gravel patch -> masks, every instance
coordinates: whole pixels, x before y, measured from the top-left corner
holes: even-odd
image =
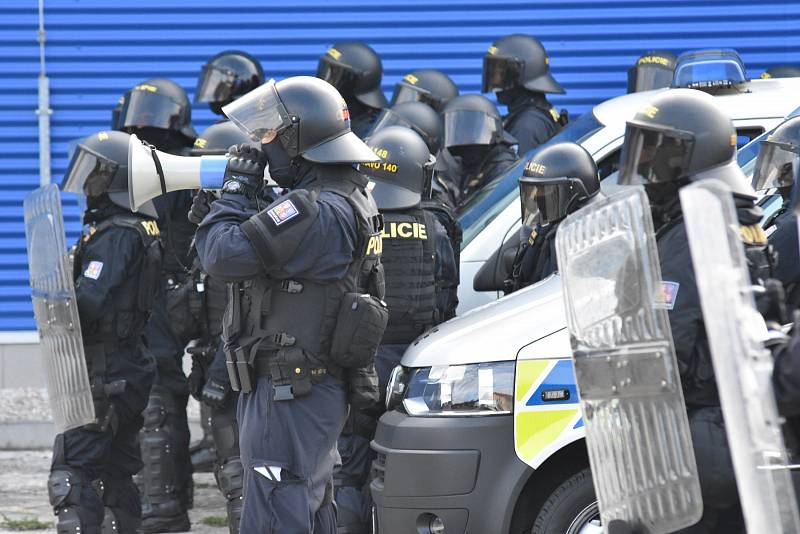
[[[11,422],[34,421],[51,421],[52,417],[47,392],[45,388],[5,388],[0,390],[0,423]]]

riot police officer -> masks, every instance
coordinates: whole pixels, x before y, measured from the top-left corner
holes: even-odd
[[[549,59],[540,41],[528,35],[514,34],[502,38],[494,42],[484,57],[482,91],[484,93],[495,91],[499,103],[507,106],[509,112],[503,119],[503,126],[519,143],[519,151],[521,155],[544,143],[561,129],[566,120],[548,101],[546,97],[547,93],[564,94],[564,90],[553,77],[550,71]]]
[[[448,101],[460,94],[458,88],[449,76],[440,71],[431,69],[420,69],[407,74],[396,84],[391,102],[392,106],[405,102],[418,101],[427,104],[437,112],[441,112]]]
[[[393,126],[400,126],[414,130],[425,142],[431,154],[437,154],[441,147],[443,135],[443,125],[441,116],[428,105],[418,101],[406,101],[394,105],[381,111],[371,128],[365,135],[365,139],[374,135],[385,128]]]
[[[352,132],[363,138],[382,108],[388,107],[388,102],[381,88],[383,69],[381,59],[373,49],[364,43],[356,42],[341,42],[333,45],[319,59],[317,77],[332,84],[346,100],[350,115]]]
[[[514,261],[510,279],[506,281],[506,292],[510,293],[538,282],[558,270],[555,247],[555,236],[559,223],[568,215],[581,208],[600,192],[600,184],[596,165],[591,155],[579,144],[564,142],[542,148],[526,165],[519,181],[522,218],[521,242]]]
[[[445,288],[458,287],[458,272],[450,239],[444,227],[439,223],[435,214],[423,208],[423,197],[430,196],[430,186],[435,160],[423,140],[410,129],[398,126],[381,129],[366,142],[383,161],[360,164],[359,169],[375,184],[372,192],[384,220],[382,262],[385,268],[386,300],[390,311],[389,320],[376,360],[380,391],[385,392],[392,369],[398,365],[407,346],[424,331],[454,315],[457,302]],[[382,402],[359,410],[352,410],[338,443],[343,465],[334,474],[339,531],[355,534],[370,532],[370,509],[367,492],[372,455],[370,448],[379,417],[384,411]]]
[[[677,61],[677,56],[671,52],[660,50],[653,50],[643,53],[628,71],[628,80],[627,93],[647,91],[662,88],[666,88],[671,86]]]
[[[136,533],[141,519],[140,495],[132,477],[142,466],[137,435],[142,425],[141,414],[145,407],[153,378],[153,368],[142,344],[142,335],[158,285],[161,262],[161,247],[155,209],[149,202],[136,214],[132,213],[128,198],[128,134],[104,130],[87,138],[78,144],[62,184],[62,190],[87,195],[87,209],[83,218],[85,229],[77,245],[74,258],[74,281],[84,346],[97,418],[95,423],[67,431],[56,436],[48,485],[49,498],[58,518],[57,531],[67,533]]]
[[[212,112],[218,115],[223,115],[222,107],[264,83],[264,75],[262,67],[259,61],[248,53],[236,50],[227,50],[219,53],[209,59],[207,63],[203,65],[194,96],[195,102],[207,103]]]
[[[684,392],[700,478],[704,507],[703,519],[685,532],[744,532],[734,473],[715,381],[708,342],[678,194],[681,187],[697,180],[716,179],[723,181],[732,189],[753,283],[767,278],[770,263],[765,235],[759,223],[763,212],[754,206],[755,194],[736,162],[736,132],[729,118],[717,108],[711,96],[695,90],[675,89],[658,95],[628,123],[621,162],[620,184],[643,183],[651,205],[663,280],[662,291],[663,304],[667,307]]]
[[[798,237],[797,218],[793,210],[797,204],[797,186],[800,169],[800,117],[788,120],[780,125],[761,144],[753,175],[753,186],[755,190],[765,192],[774,188],[781,197],[782,206],[766,220],[763,225],[770,243],[777,254],[777,262],[773,270],[773,276],[782,282],[786,295],[786,305],[790,311],[797,309],[800,304],[800,255],[798,251]]]
[[[181,338],[179,319],[170,316],[167,306],[187,275],[190,263],[189,250],[195,227],[187,221],[185,215],[191,205],[191,194],[187,191],[174,191],[154,200],[165,235],[165,248],[161,283],[167,292],[153,304],[153,312],[145,331],[145,339],[156,360],[157,372],[145,418],[141,439],[144,468],[139,478],[143,491],[143,507],[142,530],[146,532],[182,532],[190,528],[187,510],[192,501],[192,468],[189,450],[189,431],[186,409],[189,395],[186,377],[182,368],[184,349],[189,340]],[[120,127],[165,152],[181,155],[189,151],[197,135],[191,125],[191,106],[185,91],[173,81],[159,78],[147,80],[133,87],[125,96],[125,103],[120,113]]]
[[[444,126],[444,149],[440,152],[437,170],[440,176],[434,183],[438,195],[453,208],[457,208],[472,194],[501,174],[518,160],[516,140],[505,131],[500,115],[495,105],[482,95],[475,94],[459,95],[448,103],[443,110]]]
[[[337,455],[335,445],[348,411],[344,372],[370,366],[389,315],[383,303],[383,273],[379,258],[381,247],[381,218],[367,189],[368,179],[353,168],[353,164],[380,160],[350,129],[349,113],[344,99],[330,84],[312,77],[293,77],[278,82],[270,81],[224,108],[226,115],[263,146],[261,151],[241,146],[231,150],[221,199],[214,202],[197,231],[197,246],[203,266],[210,276],[241,283],[241,290],[231,291],[223,332],[232,385],[241,390],[238,413],[245,494],[240,527],[242,532],[335,533],[332,474]],[[252,200],[263,185],[265,159],[275,182],[292,190],[259,212]]]

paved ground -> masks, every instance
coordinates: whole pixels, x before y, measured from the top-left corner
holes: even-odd
[[[25,450],[23,451],[0,451],[0,515],[0,534],[9,534],[17,531],[6,528],[7,520],[35,519],[51,525],[49,529],[28,531],[34,533],[53,533],[55,520],[48,501],[46,483],[51,457],[51,450]],[[203,525],[203,519],[222,519],[225,514],[225,502],[215,485],[213,475],[209,473],[199,473],[194,476],[195,486],[195,507],[190,513],[193,527],[191,532],[207,534],[227,534],[227,528]]]

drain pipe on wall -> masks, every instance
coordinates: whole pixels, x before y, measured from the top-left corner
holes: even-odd
[[[45,45],[46,37],[44,25],[44,0],[39,0],[38,4],[39,14],[39,26],[37,34],[37,40],[39,44],[40,58],[40,70],[38,80],[38,107],[35,113],[38,115],[39,137],[40,186],[51,183],[51,152],[50,119],[52,112],[50,105],[49,80],[46,75],[45,64]]]

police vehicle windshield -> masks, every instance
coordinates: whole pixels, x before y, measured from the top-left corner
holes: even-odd
[[[519,198],[519,179],[522,174],[525,164],[532,156],[544,147],[557,143],[566,141],[580,143],[605,126],[591,113],[585,113],[576,120],[571,122],[558,134],[545,143],[531,150],[504,174],[500,176],[485,186],[466,202],[459,211],[458,217],[463,229],[462,249],[498,216],[508,205]]]

